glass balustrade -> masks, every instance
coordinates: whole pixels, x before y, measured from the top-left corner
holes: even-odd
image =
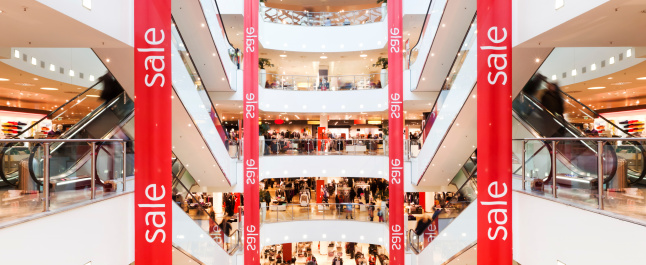
[[[317,220],[346,220],[372,222],[383,222],[387,222],[388,210],[385,202],[378,201],[375,205],[364,204],[360,203],[321,203],[291,204],[283,203],[275,201],[261,209],[261,219],[263,223],[270,223],[292,221]],[[381,212],[382,217],[381,221],[379,217],[379,212]]]
[[[43,212],[60,209],[76,204],[96,199],[109,197],[127,191],[131,191],[133,187],[132,181],[132,150],[126,146],[127,141],[120,139],[44,139],[12,140],[6,139],[0,141],[3,146],[4,152],[2,168],[4,172],[16,172],[11,175],[3,175],[0,185],[0,222],[5,222]],[[49,155],[44,155],[44,150],[50,150]],[[54,153],[54,144],[58,145]]]
[[[356,90],[379,89],[384,88],[388,83],[382,83],[381,74],[351,75],[331,75],[327,76],[321,75],[316,76],[298,75],[283,75],[267,73],[263,74],[259,74],[259,84],[267,89],[287,90],[298,91],[333,91]]]
[[[329,139],[325,140],[317,139],[268,139],[259,141],[260,147],[260,156],[267,156],[294,155],[387,155],[387,140],[373,139],[350,139],[346,140],[338,139]]]
[[[263,21],[288,25],[311,26],[346,26],[359,25],[378,22],[385,21],[385,14],[386,8],[378,7],[368,9],[336,12],[318,12],[300,11],[288,10],[270,7],[262,6],[260,11]]]
[[[514,144],[514,164],[519,165],[520,169],[515,175],[514,189],[537,195],[583,206],[611,212],[630,217],[646,220],[646,184],[643,173],[646,167],[644,156],[646,152],[643,147],[646,138],[532,138],[518,139]]]

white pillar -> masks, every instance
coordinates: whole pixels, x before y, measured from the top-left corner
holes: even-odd
[[[213,208],[215,212],[216,216],[222,216],[223,214],[223,210],[222,206],[223,204],[222,197],[223,193],[221,192],[213,192]]]

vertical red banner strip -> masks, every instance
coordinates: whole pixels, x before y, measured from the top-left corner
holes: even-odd
[[[389,63],[388,80],[389,128],[389,188],[390,192],[389,197],[389,232],[390,264],[395,265],[404,265],[404,216],[403,201],[404,197],[403,178],[404,174],[403,167],[403,52],[402,5],[402,0],[392,0],[387,3],[388,23],[388,59]]]
[[[478,237],[478,265],[492,265],[513,264],[512,244],[512,197],[511,193],[512,183],[512,177],[510,156],[512,152],[511,139],[511,115],[512,55],[511,51],[512,29],[512,5],[511,0],[478,0],[477,5],[478,50],[477,107],[478,119],[477,123],[478,143]]]
[[[258,88],[259,86],[258,67],[258,55],[259,43],[258,32],[259,0],[244,0],[244,40],[243,61],[244,65],[243,72],[243,91],[244,113],[243,122],[244,144],[243,148],[244,164],[244,193],[245,197],[244,210],[244,264],[249,265],[256,265],[260,263],[259,224],[260,217],[259,210],[259,132]]]
[[[137,265],[172,265],[172,203],[171,172],[172,141],[171,134],[172,128],[171,119],[172,111],[171,106],[172,86],[171,73],[171,0],[135,0],[134,5],[134,41],[135,111],[137,115],[135,122],[135,131],[139,136],[135,148],[135,174],[137,178],[135,185],[135,259]]]

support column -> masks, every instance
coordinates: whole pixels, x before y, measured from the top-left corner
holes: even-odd
[[[139,136],[135,148],[135,173],[136,177],[134,199],[135,206],[134,221],[135,262],[139,265],[172,265],[172,190],[171,183],[172,129],[171,116],[172,95],[171,54],[171,0],[135,0],[134,5],[134,86],[135,90],[134,101],[137,118],[135,122],[135,130]]]
[[[403,165],[404,160],[403,153],[403,140],[404,136],[403,127],[404,122],[403,111],[403,39],[402,16],[402,0],[390,0],[387,5],[388,13],[388,53],[389,69],[388,73],[389,133],[389,196],[390,200],[389,207],[389,244],[390,264],[395,265],[405,265],[404,254],[405,245],[404,240],[404,216],[403,201],[404,197],[403,178],[404,174]]]
[[[244,110],[243,123],[244,127],[243,168],[245,201],[244,208],[244,229],[243,227],[244,238],[243,249],[245,265],[255,265],[259,264],[260,255],[259,228],[260,228],[259,197],[259,140],[258,79],[258,51],[259,47],[258,40],[258,32],[259,0],[244,0],[244,38],[243,57],[244,63],[243,76],[244,80],[243,85],[243,98]]]
[[[477,74],[477,111],[478,115],[477,124],[478,152],[478,189],[477,237],[478,241],[477,262],[481,265],[507,265],[513,263],[512,246],[512,177],[510,155],[512,151],[512,132],[511,127],[512,101],[511,95],[512,75],[512,0],[478,0],[477,5]]]

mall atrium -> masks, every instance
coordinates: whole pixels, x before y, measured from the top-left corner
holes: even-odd
[[[99,0],[0,0],[0,264],[109,265],[284,265],[546,265],[645,264],[646,215],[646,0]]]

